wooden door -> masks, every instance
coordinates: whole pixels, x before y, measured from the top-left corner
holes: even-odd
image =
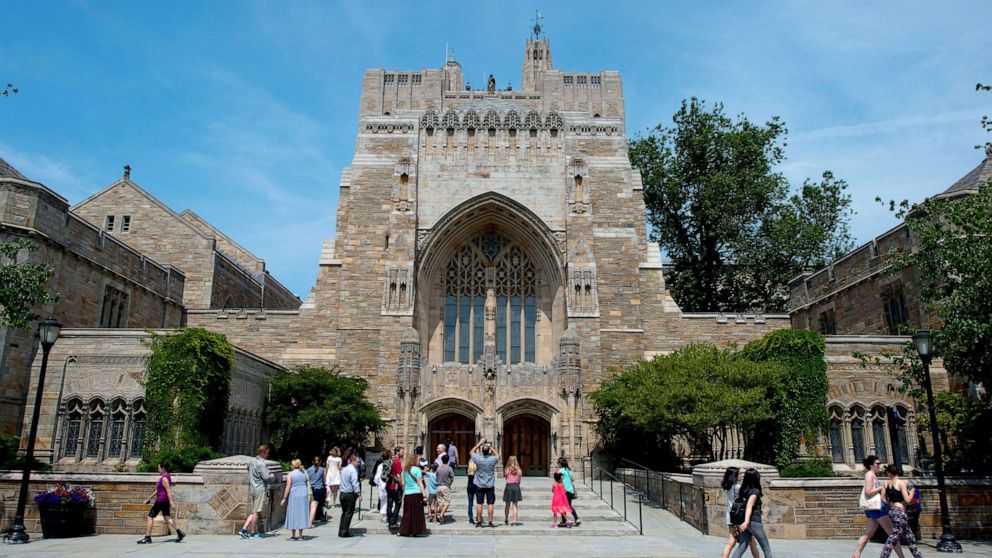
[[[436,448],[438,444],[445,443],[450,439],[457,448],[459,464],[457,468],[464,468],[468,459],[468,452],[475,444],[476,433],[474,421],[460,414],[450,413],[439,417],[431,421],[429,425],[429,446],[425,447],[425,453],[431,463],[436,456]]]
[[[505,422],[502,434],[503,439],[501,459],[505,462],[512,456],[516,456],[525,475],[534,476],[547,476],[549,460],[549,442],[550,426],[548,421],[532,415],[520,415]]]

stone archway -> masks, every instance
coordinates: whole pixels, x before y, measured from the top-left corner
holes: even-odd
[[[450,438],[456,446],[460,465],[466,465],[468,450],[473,447],[481,430],[482,409],[467,400],[455,397],[446,397],[429,402],[420,409],[420,422],[422,430],[416,441],[424,446],[426,455],[432,457],[437,444],[446,442]]]

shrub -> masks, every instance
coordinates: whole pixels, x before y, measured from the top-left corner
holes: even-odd
[[[18,456],[19,440],[18,436],[10,435],[0,434],[0,470],[23,470],[25,462],[24,456]],[[51,465],[40,461],[34,458],[31,469],[35,471],[47,471],[51,470]]]
[[[818,460],[795,462],[780,469],[780,476],[784,478],[811,477],[831,477],[838,476],[833,472],[831,463],[826,461]]]
[[[172,466],[172,473],[191,473],[198,462],[224,457],[224,454],[213,451],[210,447],[198,446],[188,446],[180,449],[167,449],[147,452],[137,469],[140,472],[157,472],[159,464],[168,460]]]

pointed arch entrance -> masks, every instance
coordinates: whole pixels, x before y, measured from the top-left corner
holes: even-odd
[[[516,456],[525,475],[532,476],[548,476],[551,461],[554,457],[556,439],[554,426],[559,420],[559,410],[546,402],[530,398],[523,398],[511,401],[501,406],[498,411],[498,415],[503,422],[499,437],[501,457],[505,460],[512,456]]]
[[[468,450],[473,447],[478,437],[478,421],[483,410],[470,402],[460,398],[450,397],[434,401],[426,405],[421,411],[423,417],[426,422],[426,429],[422,442],[425,453],[428,457],[434,457],[436,445],[450,441],[457,447],[458,459],[457,468],[464,468],[468,457]]]

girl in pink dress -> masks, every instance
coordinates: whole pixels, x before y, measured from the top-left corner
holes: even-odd
[[[571,519],[566,522],[567,517],[571,514],[572,510],[569,504],[563,483],[561,473],[557,472],[554,475],[554,483],[552,491],[552,496],[551,507],[553,515],[553,522],[550,527],[572,527]]]

